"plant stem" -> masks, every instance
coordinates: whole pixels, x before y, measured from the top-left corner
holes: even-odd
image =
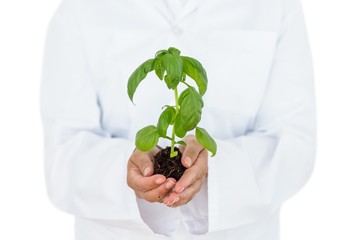
[[[192,86],[188,84],[184,81],[182,81],[180,82],[184,84],[188,87],[190,87]]]
[[[174,125],[172,131],[171,146],[171,150],[170,157],[173,157],[177,156],[178,153],[174,151],[175,143],[175,130]],[[178,95],[178,91],[177,86],[174,90],[175,100],[175,108],[176,112],[175,117],[175,119],[178,114],[179,110]]]

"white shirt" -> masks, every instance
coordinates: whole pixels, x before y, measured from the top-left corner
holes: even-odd
[[[312,172],[315,153],[315,117],[314,88],[311,57],[300,0],[221,1],[211,0],[193,0],[187,2],[180,16],[174,19],[162,0],[146,1],[138,0],[110,1],[94,0],[64,0],[53,17],[49,26],[45,51],[41,95],[41,107],[45,136],[45,163],[48,194],[55,206],[76,216],[76,240],[159,239],[191,239],[233,239],[278,240],[278,216],[281,205],[304,186]],[[157,50],[166,49],[171,46],[181,49],[183,55],[192,56],[204,64],[209,79],[208,90],[204,98],[205,105],[200,126],[208,130],[216,139],[218,146],[218,154],[209,160],[209,172],[207,180],[201,190],[191,202],[179,208],[169,208],[161,204],[151,204],[138,199],[126,183],[127,161],[133,150],[135,134],[142,127],[156,123],[162,106],[173,102],[172,94],[154,74],[149,74],[139,87],[134,98],[136,106],[128,99],[126,86],[128,78],[134,69],[147,59],[152,58]]]

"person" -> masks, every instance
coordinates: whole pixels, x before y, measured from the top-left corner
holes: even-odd
[[[314,165],[316,136],[314,87],[312,61],[303,12],[300,0],[219,1],[181,0],[126,0],[122,1],[108,0],[63,0],[53,16],[49,25],[46,41],[41,89],[41,112],[44,129],[46,182],[49,198],[56,207],[75,216],[75,234],[77,240],[162,239],[234,239],[279,240],[279,211],[283,203],[301,189],[309,179]],[[175,47],[181,50],[181,54],[198,59],[206,69],[209,81],[204,100],[205,104],[200,124],[216,139],[218,149],[215,157],[210,158],[191,133],[184,138],[187,144],[183,151],[182,163],[188,169],[179,181],[153,173],[151,158],[159,148],[144,153],[134,148],[135,133],[142,127],[156,123],[162,106],[173,103],[173,95],[152,72],[140,85],[135,95],[136,108],[127,96],[127,80],[136,67],[160,50]],[[163,147],[168,143],[163,141],[158,144]]]

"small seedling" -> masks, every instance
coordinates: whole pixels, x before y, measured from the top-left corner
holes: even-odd
[[[171,141],[170,152],[169,148],[163,149],[166,153],[160,151],[157,155],[167,155],[168,161],[172,161],[171,165],[180,164],[183,172],[185,169],[181,164],[181,154],[175,146],[176,144],[186,145],[182,139],[190,131],[195,130],[195,136],[198,142],[214,156],[216,154],[217,146],[215,141],[204,128],[197,127],[201,119],[202,110],[204,103],[202,98],[206,91],[208,82],[206,72],[201,63],[195,59],[187,56],[181,56],[178,49],[172,47],[167,50],[160,50],[155,54],[155,58],[147,60],[138,67],[129,78],[127,87],[129,99],[133,102],[134,94],[141,81],[144,80],[148,73],[154,71],[160,80],[164,80],[168,88],[174,92],[175,106],[165,105],[156,125],[150,125],[143,128],[137,132],[135,143],[137,149],[146,152],[154,148],[161,137]],[[161,170],[163,164],[154,162],[155,173],[160,173],[167,177],[173,177],[178,180],[182,174],[182,171],[179,176],[173,176],[174,169],[157,172],[158,166]],[[188,76],[197,84],[197,89],[190,85],[187,81]],[[177,87],[181,82],[185,88],[180,94]],[[169,126],[172,126],[171,136],[167,135]]]

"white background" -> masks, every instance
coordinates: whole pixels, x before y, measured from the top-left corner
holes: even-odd
[[[303,4],[314,61],[317,92],[318,126],[318,154],[316,167],[311,179],[302,191],[286,203],[282,211],[281,235],[283,240],[320,240],[325,239],[360,240],[360,93],[360,3],[355,0],[303,0]],[[69,240],[73,239],[73,221],[72,217],[57,210],[50,204],[46,196],[43,173],[42,146],[42,130],[39,111],[39,85],[46,28],[50,19],[60,0],[12,0],[0,2],[0,222],[0,239],[7,239]]]

